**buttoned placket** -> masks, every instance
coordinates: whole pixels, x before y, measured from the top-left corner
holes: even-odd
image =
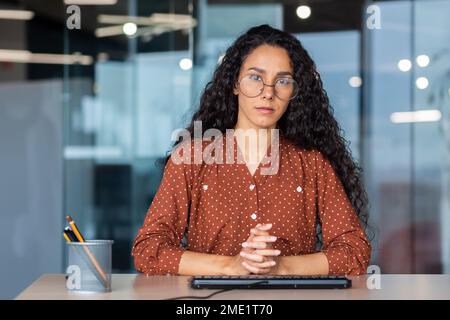
[[[255,225],[259,223],[263,223],[263,212],[260,211],[259,206],[259,190],[262,185],[267,178],[267,177],[261,174],[261,167],[264,162],[266,158],[268,153],[266,153],[252,176],[245,162],[243,165],[245,168],[247,178],[245,185],[246,190],[244,190],[248,195],[247,199],[248,199],[247,219],[249,219],[251,225]],[[270,148],[269,146],[268,152],[270,152]]]
[[[255,225],[263,221],[263,213],[259,209],[259,190],[262,185],[268,177],[267,175],[261,175],[261,167],[265,162],[268,156],[272,151],[272,143],[252,176],[245,162],[239,165],[243,166],[247,178],[244,184],[244,192],[248,194],[247,201],[247,211],[245,215],[246,220],[250,220],[250,225]],[[238,154],[241,154],[243,160],[244,158],[243,154],[240,151],[239,147],[237,143],[237,139],[234,139],[234,152],[236,164],[238,159]]]
[[[258,168],[252,177],[251,177],[249,182],[247,184],[247,190],[244,191],[249,194],[248,197],[248,214],[251,220],[257,223],[254,223],[255,226],[258,222],[256,221],[260,221],[259,213],[258,196],[258,192],[257,183],[255,178],[256,174],[257,176]]]

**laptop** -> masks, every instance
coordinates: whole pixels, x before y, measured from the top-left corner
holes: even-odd
[[[248,275],[244,276],[194,276],[190,278],[190,287],[196,289],[340,289],[351,288],[352,284],[351,280],[344,276],[308,276],[290,275],[286,276],[264,275]]]

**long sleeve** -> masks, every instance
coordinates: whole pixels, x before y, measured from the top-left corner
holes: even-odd
[[[165,274],[170,274],[177,275],[181,256],[185,250],[180,244],[182,238],[185,230],[189,210],[190,196],[190,166],[182,163],[178,164],[174,163],[171,157],[165,167],[162,180],[157,192],[149,208],[143,225],[139,230],[133,245],[132,252],[136,269],[148,275]]]
[[[370,260],[371,252],[371,245],[366,236],[355,210],[346,194],[345,190],[340,180],[328,160],[319,152],[317,152],[316,161],[317,176],[318,202],[319,217],[322,225],[322,235],[323,247],[322,251],[325,255],[329,263],[329,275],[356,275],[365,274]]]

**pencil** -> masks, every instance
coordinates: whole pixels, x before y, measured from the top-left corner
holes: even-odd
[[[63,235],[67,242],[70,243],[71,241],[68,236],[64,231],[63,234]]]
[[[82,243],[86,241],[79,231],[75,223],[69,214],[67,217],[66,215],[66,219],[69,223],[71,227],[71,228],[77,237],[79,241],[80,242]]]

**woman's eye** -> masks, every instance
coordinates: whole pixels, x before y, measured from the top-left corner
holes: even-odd
[[[256,75],[249,75],[249,79],[252,80],[256,81],[260,81],[262,80],[260,76]]]
[[[291,83],[291,79],[287,78],[281,78],[277,80],[277,84],[278,83],[282,85],[289,85]]]

